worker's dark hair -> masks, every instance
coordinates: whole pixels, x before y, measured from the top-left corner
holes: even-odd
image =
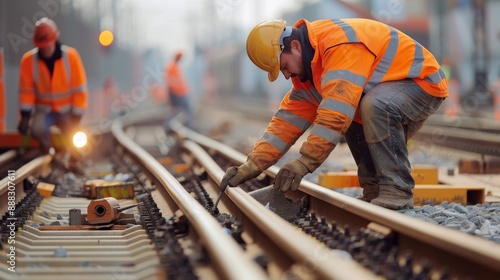
[[[300,43],[299,35],[299,31],[297,28],[293,27],[292,30],[292,32],[290,36],[283,38],[283,43],[284,47],[283,52],[286,53],[290,53],[291,51],[291,42],[294,40],[298,40]]]

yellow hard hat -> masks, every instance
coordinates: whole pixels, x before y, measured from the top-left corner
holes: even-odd
[[[287,27],[285,20],[273,20],[263,22],[254,27],[248,36],[246,44],[247,55],[254,64],[261,69],[267,72],[269,81],[272,82],[278,77],[280,69],[279,59],[283,48],[283,38],[291,35],[292,27]]]

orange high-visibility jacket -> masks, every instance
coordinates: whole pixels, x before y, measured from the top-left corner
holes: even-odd
[[[21,60],[19,91],[21,111],[30,111],[34,108],[48,112],[66,113],[71,111],[73,114],[82,115],[87,106],[87,82],[85,70],[79,54],[76,49],[63,45],[61,45],[62,57],[55,61],[52,79],[46,63],[38,58],[38,48],[33,49],[24,54]]]
[[[3,47],[0,47],[0,132],[3,132],[5,128],[6,107],[5,86],[3,81],[4,77],[4,54]]]
[[[261,170],[268,168],[280,158],[313,123],[311,133],[300,149],[301,154],[322,163],[338,143],[354,119],[361,122],[357,114],[357,109],[362,93],[366,93],[380,83],[411,78],[429,94],[438,97],[445,97],[449,94],[447,80],[437,61],[429,51],[410,37],[392,27],[376,21],[364,19],[344,19],[322,20],[311,22],[301,19],[293,27],[298,27],[305,24],[307,28],[309,41],[314,51],[314,56],[311,62],[313,82],[301,82],[298,77],[292,78],[292,88],[285,96],[278,111],[272,119],[263,136],[259,139],[249,157]]]
[[[187,81],[186,81],[178,63],[174,61],[167,65],[166,70],[165,68],[167,86],[170,93],[179,96],[184,96],[189,92],[189,87]]]

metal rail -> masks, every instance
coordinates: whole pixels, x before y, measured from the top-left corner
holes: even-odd
[[[44,155],[34,159],[17,170],[16,171],[14,176],[6,177],[0,180],[0,213],[5,213],[7,209],[8,205],[8,191],[14,187],[16,202],[22,198],[21,194],[23,190],[21,183],[31,174],[38,172],[49,165],[52,160],[52,156],[48,155]]]
[[[447,267],[458,275],[479,279],[493,279],[500,274],[500,245],[483,239],[439,226],[389,210],[345,196],[309,182],[303,180],[296,195],[300,197],[306,194],[310,196],[311,209],[319,216],[323,216],[329,219],[334,219],[342,223],[347,223],[354,228],[367,227],[371,222],[384,226],[392,232],[397,234],[398,242],[403,249],[411,249],[417,257],[426,258],[441,267]],[[244,162],[245,156],[233,149],[197,133],[184,128],[176,128],[179,134],[198,143],[208,149],[216,151],[237,164]],[[275,165],[265,172],[273,177],[279,169]],[[231,196],[232,189],[227,193]],[[295,194],[288,192],[291,196]]]
[[[225,190],[227,197],[236,205],[238,209],[247,219],[251,220],[262,233],[270,239],[276,248],[269,251],[278,250],[283,251],[282,256],[288,256],[298,263],[305,263],[306,267],[314,267],[314,272],[320,279],[375,279],[376,277],[360,266],[356,262],[339,257],[332,256],[329,252],[330,250],[322,244],[303,233],[271,211],[267,209],[248,194],[240,188],[229,188]],[[188,140],[184,142],[184,146],[197,160],[206,170],[218,185],[222,179],[224,172],[201,147],[191,141]]]
[[[465,129],[481,131],[485,132],[498,133],[500,130],[500,122],[493,119],[476,118],[461,116],[454,116],[450,117],[445,115],[433,114],[428,119],[426,122],[426,126],[439,126],[453,128]]]
[[[451,127],[425,125],[414,137],[415,139],[430,142],[430,144],[442,146],[449,148],[476,153],[484,155],[500,156],[500,147],[498,134],[476,131]]]
[[[385,209],[345,196],[309,182],[303,181],[298,191],[286,193],[292,197],[301,197],[305,195],[309,197],[311,210],[328,219],[348,224],[354,229],[376,225],[381,226],[396,235],[401,248],[412,250],[417,257],[425,257],[438,266],[447,267],[460,277],[480,279],[494,279],[500,272],[500,246],[491,242],[438,226]],[[217,222],[184,188],[162,165],[124,134],[121,121],[113,124],[111,131],[120,145],[135,159],[142,164],[174,202],[188,219],[216,267],[220,277],[226,279],[265,279],[269,277],[263,271],[223,230]],[[329,249],[319,242],[312,239],[264,207],[240,188],[227,188],[226,193],[227,200],[238,208],[238,213],[253,224],[252,229],[258,230],[260,236],[265,236],[275,247],[288,259],[312,269],[317,278],[326,279],[372,279],[374,275],[354,262],[330,255]],[[225,173],[198,144],[208,149],[216,151],[236,164],[242,164],[247,156],[227,146],[183,127],[175,122],[172,128],[184,139],[184,146],[193,156],[198,164],[202,164],[213,181],[218,185]],[[18,237],[23,242],[18,253],[33,252],[42,259],[53,253],[47,251],[48,246],[70,245],[68,232],[51,235],[27,226]],[[19,184],[32,172],[38,171],[51,162],[51,156],[42,156],[16,171],[15,184]],[[129,241],[113,237],[102,237],[100,245],[118,245],[128,247],[138,243],[137,237],[129,236]],[[0,189],[2,212],[7,205],[8,178],[4,178],[0,183]],[[74,258],[54,265],[61,266],[69,264],[76,266],[88,255],[84,252],[76,252]],[[91,236],[82,235],[78,240],[90,245],[95,243]],[[149,256],[135,246],[136,257],[146,260]],[[275,165],[264,172],[273,178],[279,169]],[[102,263],[107,265],[113,253],[101,249],[103,253],[109,258],[101,258]],[[55,279],[62,279],[74,275],[71,271],[63,267],[59,267],[65,276]],[[137,267],[127,272],[139,274],[145,272],[144,268]],[[32,247],[29,242],[33,239],[47,245]],[[459,138],[455,131],[446,132],[448,139]],[[134,262],[134,258],[115,259],[124,263]],[[145,121],[149,118],[146,113],[143,117],[134,116],[135,120]],[[42,268],[29,268],[33,276],[37,269],[43,274]],[[88,275],[89,271],[82,268],[78,273]],[[28,263],[37,263],[29,258],[22,258]],[[94,271],[98,274],[104,272],[105,268]],[[152,267],[158,263],[149,263]],[[495,139],[488,138],[492,143]]]
[[[16,155],[17,157],[17,151],[15,150],[10,150],[6,152],[5,152],[0,155],[0,166],[1,166],[12,160]]]
[[[242,250],[233,239],[226,235],[221,227],[217,222],[180,184],[163,166],[150,155],[125,135],[120,122],[115,122],[111,129],[113,134],[121,146],[122,146],[139,162],[144,166],[165,189],[181,210],[186,216],[199,235],[201,240],[212,260],[217,267],[222,277],[226,279],[266,279],[267,277],[260,267],[252,260],[248,259]]]

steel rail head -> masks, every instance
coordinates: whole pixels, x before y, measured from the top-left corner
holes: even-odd
[[[44,155],[34,159],[17,170],[16,171],[15,180],[11,180],[7,177],[2,179],[0,182],[0,196],[3,196],[7,192],[8,188],[9,182],[16,184],[16,185],[21,182],[26,178],[33,172],[35,172],[43,167],[48,165],[52,160],[52,156],[48,155]]]
[[[470,129],[492,131],[500,131],[500,123],[494,119],[480,118],[476,118],[464,116],[458,116],[450,117],[445,115],[439,114],[432,114],[428,119],[424,127],[430,125],[434,126],[449,127],[465,129]]]
[[[226,192],[228,196],[238,207],[248,217],[270,238],[298,262],[313,268],[322,279],[376,279],[375,275],[364,269],[354,261],[345,259],[331,254],[329,249],[324,245],[298,230],[288,222],[269,210],[240,188],[227,188]],[[220,169],[217,163],[197,144],[189,140],[185,140],[183,144],[185,148],[189,150],[199,162],[203,162],[203,165],[209,175],[215,182],[220,183],[224,175],[224,171]],[[286,232],[286,237],[283,236],[283,232]]]
[[[452,253],[474,262],[481,262],[497,272],[500,261],[500,250],[491,250],[492,243],[486,240],[481,240],[450,229],[444,228],[414,218],[403,216],[399,213],[386,209],[362,202],[358,200],[329,190],[316,184],[302,180],[299,189],[302,192],[331,204],[343,210],[388,227],[396,231],[400,234],[407,236],[419,241],[430,244],[444,251]],[[234,154],[240,154],[236,161],[246,157],[242,154],[227,146],[201,135],[183,128],[183,133],[189,138],[196,142],[203,140],[202,146],[215,150],[229,158],[233,158]],[[266,171],[267,175],[275,176],[280,168],[273,166]],[[431,228],[435,234],[429,236],[424,229]],[[492,140],[489,134],[485,139]],[[232,194],[232,190],[228,190],[228,195]],[[436,233],[445,231],[442,235]],[[204,139],[209,139],[209,141],[203,141]],[[449,132],[453,135],[456,133]]]
[[[201,237],[201,240],[215,263],[216,263],[224,278],[229,279],[266,279],[267,276],[257,264],[246,256],[240,246],[231,238],[226,234],[218,223],[183,187],[165,168],[148,153],[127,137],[122,128],[121,121],[115,121],[111,128],[112,133],[120,145],[124,147],[139,162],[144,165],[155,178],[166,190],[177,204]],[[219,246],[222,242],[225,246]],[[237,263],[233,260],[239,260]]]
[[[9,161],[16,157],[18,154],[19,153],[15,150],[10,150],[6,152],[5,152],[0,155],[0,166],[5,164]]]
[[[471,130],[451,127],[435,126],[426,125],[415,136],[416,139],[435,139],[432,143],[438,146],[443,146],[460,150],[464,150],[475,153],[494,156],[500,156],[499,139],[497,134],[485,132],[475,131],[471,133]]]

